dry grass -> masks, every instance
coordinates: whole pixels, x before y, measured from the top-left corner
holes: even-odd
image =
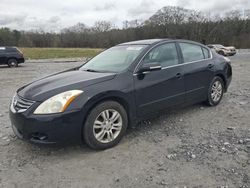
[[[103,49],[85,48],[20,48],[22,52],[23,52],[26,59],[44,59],[63,58],[71,58],[88,57],[92,57],[101,52],[102,50]]]

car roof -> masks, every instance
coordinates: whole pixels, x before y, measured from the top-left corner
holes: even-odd
[[[152,45],[167,41],[170,41],[171,43],[171,41],[186,42],[195,44],[204,46],[206,46],[202,44],[194,41],[183,39],[174,39],[166,38],[164,39],[150,39],[142,40],[134,41],[118,44],[119,45]]]
[[[149,45],[163,41],[170,40],[172,39],[147,39],[145,40],[140,40],[128,42],[119,44],[120,45]]]
[[[16,49],[18,47],[12,46],[0,46],[0,49],[6,49],[15,48]]]

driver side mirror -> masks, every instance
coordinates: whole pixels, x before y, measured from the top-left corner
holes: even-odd
[[[155,62],[156,63],[146,63],[141,66],[138,71],[138,73],[144,73],[148,72],[157,71],[162,69],[162,67],[159,63]]]

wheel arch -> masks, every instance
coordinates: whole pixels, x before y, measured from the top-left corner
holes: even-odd
[[[225,93],[227,90],[227,83],[225,75],[222,73],[216,73],[215,76],[220,77],[223,81]]]
[[[18,63],[18,58],[14,57],[8,57],[6,63],[7,61],[7,64],[10,59],[15,59]]]
[[[13,59],[14,60],[16,61],[18,67],[19,61],[18,63],[18,58],[14,57],[9,57],[6,59],[6,63],[9,67],[10,66],[9,63],[9,61]]]
[[[102,93],[94,96],[85,103],[83,110],[85,113],[86,114],[83,120],[83,126],[85,122],[91,110],[92,110],[98,105],[106,101],[113,101],[117,102],[121,105],[122,105],[125,110],[127,113],[129,125],[132,125],[134,121],[133,115],[134,116],[135,116],[133,108],[129,101],[129,99],[124,95],[127,95],[123,93],[118,91],[112,91],[108,92]]]

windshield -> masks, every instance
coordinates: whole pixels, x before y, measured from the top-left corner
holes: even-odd
[[[124,45],[120,46],[116,46],[109,49],[103,52],[96,56],[88,62],[81,67],[80,70],[90,71],[95,72],[120,72],[128,68],[131,64],[138,56],[146,46],[147,45]]]
[[[224,46],[222,45],[214,45],[215,47],[220,48],[224,48]]]

